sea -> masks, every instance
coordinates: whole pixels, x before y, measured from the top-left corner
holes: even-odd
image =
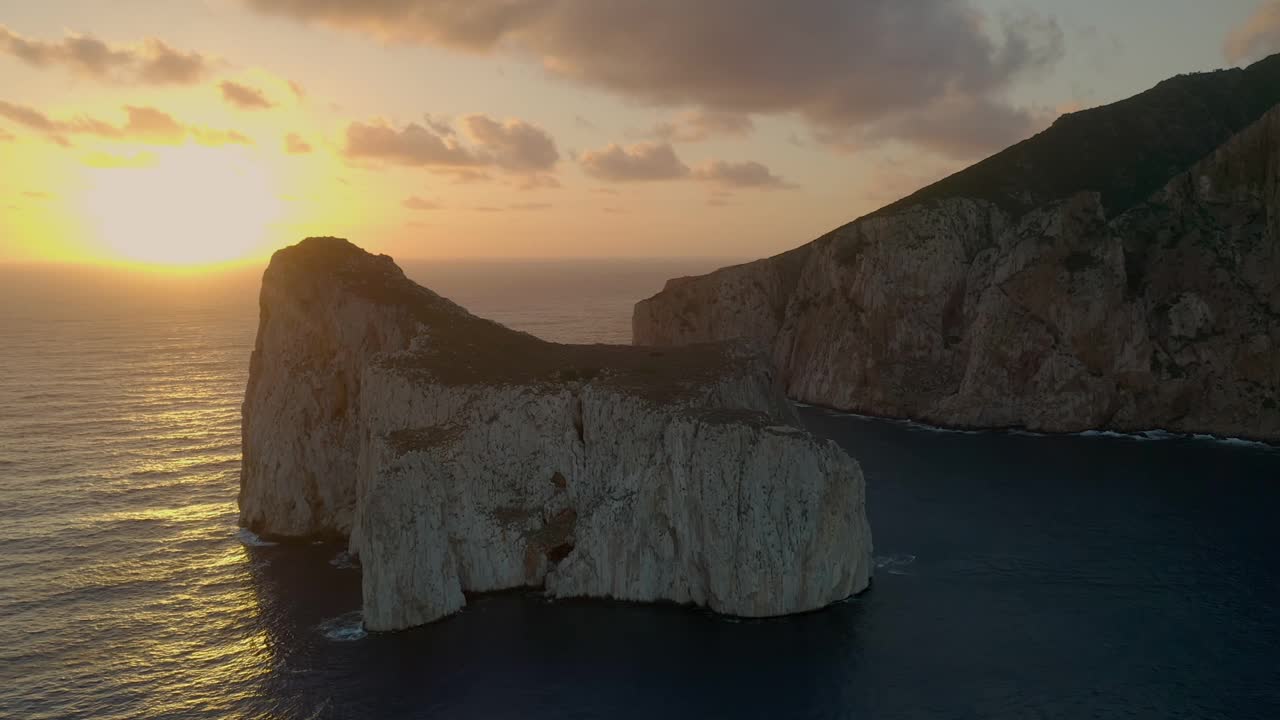
[[[184,276],[31,266],[0,269],[0,718],[298,718],[637,718],[1029,718],[1280,718],[1280,450],[1251,442],[1167,434],[1042,436],[1012,432],[956,432],[802,406],[808,429],[836,441],[859,461],[867,478],[876,570],[871,590],[825,610],[781,619],[739,620],[687,607],[580,600],[551,602],[532,590],[471,597],[463,612],[428,626],[397,633],[367,633],[360,621],[360,575],[339,544],[272,545],[237,527],[240,409],[256,326],[259,271]],[[674,276],[699,273],[723,263],[710,260],[408,263],[407,274],[483,316],[559,342],[629,342],[631,306]]]

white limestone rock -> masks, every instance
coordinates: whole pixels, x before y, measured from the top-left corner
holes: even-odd
[[[241,521],[260,535],[294,537],[345,535],[362,564],[365,623],[373,630],[391,630],[429,622],[462,608],[466,593],[539,586],[555,597],[583,596],[699,604],[724,613],[756,617],[815,610],[867,588],[872,568],[863,479],[857,464],[837,447],[802,431],[767,359],[753,346],[735,342],[668,349],[554,345],[485,321],[405,279],[389,258],[372,256],[339,239],[311,239],[277,254],[263,279],[263,316],[245,404]]]

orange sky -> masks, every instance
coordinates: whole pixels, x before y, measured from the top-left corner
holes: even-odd
[[[1064,5],[1046,0],[924,0],[908,5],[882,0],[725,0],[592,3],[584,0],[383,0],[362,3],[304,0],[0,0],[0,253],[0,261],[58,261],[198,265],[254,260],[309,234],[334,234],[400,257],[753,257],[789,249],[1047,126],[1059,113],[1124,97],[1173,74],[1247,62],[1280,46],[1280,2],[1137,0],[1123,5],[1093,0]]]

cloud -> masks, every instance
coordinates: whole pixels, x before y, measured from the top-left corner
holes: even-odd
[[[157,39],[148,39],[135,46],[111,45],[89,34],[69,33],[60,41],[46,41],[27,38],[0,24],[0,53],[8,54],[33,67],[62,66],[79,75],[100,80],[136,84],[193,84],[202,80],[210,70],[211,60],[200,53],[180,51]]]
[[[284,148],[286,153],[295,155],[302,154],[307,154],[313,151],[313,146],[296,133],[289,133],[284,139]]]
[[[518,182],[516,187],[520,190],[558,189],[562,186],[560,182],[554,175],[542,174],[535,174],[523,177]]]
[[[530,172],[551,170],[559,160],[559,153],[551,136],[544,130],[520,119],[508,119],[500,123],[482,114],[474,114],[463,118],[463,123],[470,138],[479,146],[489,162],[503,169],[515,172]]]
[[[1233,64],[1261,57],[1280,49],[1280,1],[1270,0],[1260,5],[1257,9],[1244,23],[1230,31],[1226,40],[1224,51],[1227,60]]]
[[[778,189],[796,187],[771,172],[768,167],[755,161],[733,162],[714,160],[702,164],[694,168],[691,174],[693,178],[732,188],[755,188]]]
[[[554,206],[549,203],[513,203],[508,206],[509,209],[519,211],[537,211],[549,209]]]
[[[48,199],[52,197],[51,193],[40,191],[23,191],[22,194],[29,198],[40,200]]]
[[[119,155],[102,152],[96,152],[86,155],[83,159],[83,163],[89,167],[104,169],[134,169],[152,167],[157,163],[157,158],[153,153],[141,152],[128,155]]]
[[[16,140],[16,136],[1,128],[0,129],[0,142],[10,142]]]
[[[894,115],[852,133],[832,133],[818,136],[831,144],[858,147],[894,140],[909,143],[951,158],[964,159],[986,156],[1007,146],[1010,138],[1025,138],[1046,127],[1059,113],[1034,109],[1015,108],[986,98],[956,95],[945,98],[919,109]]]
[[[579,158],[579,162],[587,174],[597,179],[617,182],[667,180],[687,177],[690,170],[676,155],[669,143],[642,143],[624,147],[614,143],[601,150],[585,151]]]
[[[439,203],[414,196],[405,199],[401,205],[407,209],[419,211],[424,211],[442,209]]]
[[[1016,82],[1051,68],[1063,56],[1064,34],[1055,21],[1027,13],[990,14],[975,0],[722,0],[422,0],[379,0],[357,3],[334,0],[244,0],[259,11],[345,28],[396,41],[440,45],[476,52],[509,52],[538,59],[548,73],[651,104],[733,114],[797,114],[817,129],[836,134],[918,112],[956,96],[1003,106],[1005,116],[1018,110],[1002,98]],[[1003,125],[1008,143],[1026,128]]]
[[[697,110],[685,113],[672,120],[659,123],[650,131],[649,136],[665,142],[700,142],[719,135],[740,136],[749,135],[754,129],[754,124],[750,116],[742,113]]]
[[[436,132],[414,122],[398,130],[380,121],[372,123],[353,122],[347,127],[345,153],[349,158],[375,160],[409,166],[452,166],[459,167],[479,165],[483,162],[451,137],[443,137]]]
[[[509,119],[499,122],[481,113],[462,117],[461,124],[470,143],[465,145],[449,120],[426,115],[424,124],[413,123],[398,129],[380,120],[368,123],[354,122],[348,126],[344,154],[350,159],[364,159],[408,166],[425,167],[455,175],[456,180],[464,182],[489,179],[480,168],[491,168],[523,176],[529,188],[558,186],[558,180],[544,173],[555,168],[560,156],[553,139],[545,130],[523,120]]]
[[[770,171],[768,167],[756,161],[731,162],[720,160],[709,160],[691,169],[679,158],[669,143],[641,143],[625,147],[614,143],[603,149],[584,152],[578,159],[585,172],[595,179],[616,182],[692,179],[730,188],[778,189],[795,187]],[[597,188],[595,192],[615,194],[607,188]]]
[[[230,81],[222,81],[219,85],[224,101],[243,110],[268,109],[275,106],[259,89]]]
[[[298,82],[291,80],[286,80],[287,83],[296,100],[300,101],[305,99],[307,94],[305,87]]]
[[[151,107],[125,106],[126,122],[121,126],[83,115],[67,120],[57,120],[34,108],[0,101],[0,116],[45,134],[53,141],[63,145],[68,145],[67,135],[90,135],[112,140],[129,141],[166,145],[180,144],[190,139],[204,145],[251,144],[251,140],[239,132],[212,129],[184,125],[168,114]]]

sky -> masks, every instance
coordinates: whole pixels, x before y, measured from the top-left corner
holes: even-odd
[[[788,250],[1043,129],[1061,114],[1129,97],[1172,75],[1243,65],[1280,50],[1280,0],[698,0],[0,0],[0,262],[53,261],[183,266],[255,261],[308,235],[337,235],[398,258],[757,257]]]

